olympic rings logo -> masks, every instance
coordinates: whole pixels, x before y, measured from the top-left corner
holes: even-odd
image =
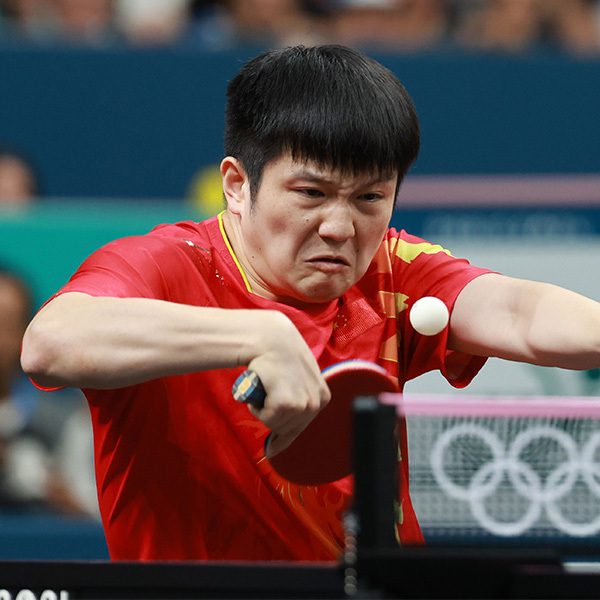
[[[436,440],[430,457],[433,473],[439,485],[449,496],[469,503],[472,514],[482,527],[496,535],[505,536],[517,536],[531,528],[545,512],[548,518],[556,528],[569,535],[582,537],[596,534],[600,529],[600,514],[589,522],[574,522],[566,518],[558,506],[558,501],[573,490],[579,477],[587,486],[590,492],[600,500],[600,465],[595,460],[595,453],[600,447],[600,431],[593,432],[580,452],[572,437],[565,431],[548,426],[534,426],[520,432],[507,447],[492,431],[474,423],[464,423],[448,429]],[[444,467],[452,443],[460,437],[479,438],[491,453],[491,459],[484,463],[475,471],[467,485],[460,485],[451,479]],[[484,505],[484,500],[495,493],[503,480],[510,483],[517,495],[528,501],[528,508],[517,521],[507,522],[494,519]],[[529,445],[540,439],[551,440],[565,452],[566,460],[562,461],[543,478],[521,457]]]

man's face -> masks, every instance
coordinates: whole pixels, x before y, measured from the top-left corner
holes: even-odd
[[[250,201],[249,186],[245,188],[242,201],[234,207],[236,230],[234,248],[256,294],[290,304],[327,302],[341,296],[364,275],[385,234],[393,209],[397,177],[380,179],[369,174],[354,176],[322,168],[313,163],[295,162],[288,154],[272,161],[266,167],[253,205]]]
[[[27,313],[26,302],[21,291],[11,280],[0,278],[0,394],[4,393],[12,379],[18,371],[18,364],[22,339],[27,321]]]
[[[0,205],[13,206],[25,205],[30,200],[34,193],[34,183],[32,174],[27,166],[20,159],[9,157],[0,158]]]

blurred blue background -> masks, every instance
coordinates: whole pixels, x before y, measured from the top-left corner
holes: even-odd
[[[258,53],[256,47],[211,53],[172,48],[160,50],[66,48],[52,49],[16,47],[0,48],[0,140],[14,140],[38,164],[44,193],[53,197],[182,199],[199,168],[219,163],[222,157],[224,96],[227,83],[243,62]],[[455,50],[407,55],[370,53],[397,74],[415,101],[422,125],[422,153],[411,171],[415,175],[448,174],[563,173],[597,173],[600,150],[600,64],[597,59],[579,60],[570,56],[537,52],[522,56],[469,54]]]

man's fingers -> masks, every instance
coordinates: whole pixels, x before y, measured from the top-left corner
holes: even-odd
[[[274,402],[267,396],[265,400],[265,407],[260,409],[249,405],[249,410],[255,417],[259,419],[270,429],[278,434],[286,436],[296,432],[302,431],[311,420],[317,415],[321,408],[321,404],[313,402],[288,404],[284,402]]]
[[[275,455],[284,450],[292,443],[295,438],[282,437],[276,434],[271,433],[267,441],[265,448],[265,454],[268,459]]]

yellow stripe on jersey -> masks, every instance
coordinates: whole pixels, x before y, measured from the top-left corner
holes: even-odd
[[[377,293],[378,297],[379,303],[384,313],[387,318],[396,318],[396,304],[395,293],[381,290]]]
[[[222,211],[218,216],[219,227],[224,241],[239,271],[242,277],[248,292],[253,293],[253,291],[242,267],[238,260],[227,236],[224,225],[223,220],[223,215],[225,211]]]
[[[396,364],[398,363],[398,338],[396,335],[392,335],[391,337],[383,341],[380,345],[378,358],[384,360],[389,361]]]
[[[414,260],[421,254],[436,254],[442,252],[452,256],[450,252],[439,245],[431,244],[427,242],[415,243],[411,243],[401,239],[398,239],[398,243],[396,245],[395,252],[396,256],[405,262],[410,264]]]
[[[399,292],[391,292],[380,290],[378,293],[379,305],[387,318],[396,318],[396,315],[408,308],[406,301],[408,296]]]
[[[406,300],[408,300],[408,296],[402,293],[398,292],[394,294],[395,298],[396,306],[396,313],[398,314],[403,311],[407,309],[408,307]]]

